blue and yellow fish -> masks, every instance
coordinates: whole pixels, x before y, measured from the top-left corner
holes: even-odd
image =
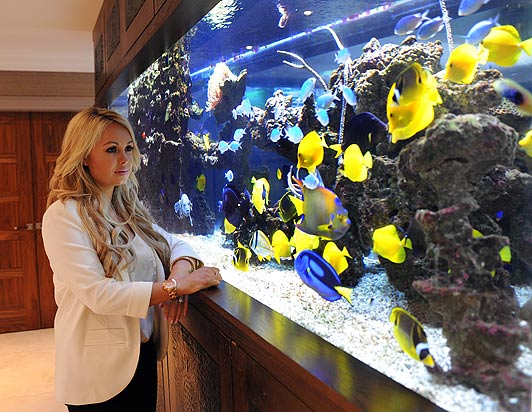
[[[498,79],[493,82],[493,87],[501,97],[503,97],[509,100],[516,105],[516,109],[522,114],[526,116],[532,116],[532,93],[519,84],[509,79],[504,78],[502,79]]]
[[[393,333],[401,348],[404,352],[414,359],[421,362],[425,365],[432,368],[435,364],[434,359],[430,353],[426,335],[420,322],[412,315],[405,310],[399,307],[396,307],[392,309],[389,320],[393,323]]]
[[[348,213],[335,193],[328,189],[322,186],[312,189],[308,189],[299,179],[291,178],[298,184],[302,191],[303,200],[302,205],[302,220],[295,226],[308,234],[316,235],[327,240],[336,240],[344,236],[350,227],[351,223],[348,217]]]
[[[262,178],[256,179],[253,175],[251,182],[253,185],[252,191],[251,198],[252,203],[260,215],[264,212],[265,208],[269,201],[269,196],[270,186],[268,181],[266,178]]]
[[[250,249],[246,247],[239,242],[238,243],[237,248],[234,249],[232,259],[232,263],[235,268],[241,271],[249,271],[249,260],[252,256]]]
[[[400,239],[396,226],[391,224],[374,230],[372,237],[373,241],[373,251],[379,255],[389,260],[394,263],[403,263],[406,259],[406,253],[405,248],[412,249],[412,243],[410,239],[405,237]]]
[[[294,266],[296,271],[306,285],[318,293],[323,298],[329,301],[335,301],[344,297],[348,302],[352,304],[351,298],[352,288],[342,287],[340,279],[334,268],[322,257],[317,253],[310,250],[303,250],[297,256],[294,262]]]

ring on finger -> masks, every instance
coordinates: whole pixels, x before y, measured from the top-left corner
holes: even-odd
[[[184,296],[179,296],[178,301],[179,303],[183,303],[184,301]]]

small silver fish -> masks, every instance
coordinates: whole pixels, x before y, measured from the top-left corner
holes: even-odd
[[[226,171],[225,175],[224,175],[226,179],[228,182],[232,182],[234,178],[234,174],[233,174],[232,170],[227,170],[229,171]]]
[[[465,42],[469,44],[475,45],[481,42],[488,34],[492,28],[498,25],[499,13],[494,18],[481,21],[475,24],[469,31],[465,38]]]
[[[420,26],[423,21],[427,19],[427,16],[430,10],[426,10],[423,14],[418,13],[411,15],[405,16],[398,21],[394,29],[394,33],[397,35],[406,35],[411,33]]]
[[[485,4],[489,2],[489,0],[462,0],[459,6],[458,13],[459,16],[466,16],[472,14],[477,11]]]
[[[443,29],[444,25],[443,17],[440,16],[429,20],[423,23],[418,29],[415,37],[419,40],[427,40],[435,36],[439,32]]]
[[[326,110],[322,108],[321,108],[319,109],[318,109],[315,115],[315,116],[322,126],[326,127],[329,123],[329,118],[328,114]]]

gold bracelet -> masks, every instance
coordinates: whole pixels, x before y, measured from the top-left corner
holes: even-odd
[[[197,262],[194,258],[187,256],[181,256],[183,257],[179,257],[173,260],[170,266],[171,270],[173,268],[174,264],[181,260],[185,260],[186,261],[190,264],[192,269],[188,272],[190,273],[194,271],[198,268]]]
[[[162,289],[166,292],[167,292],[170,298],[170,300],[174,300],[178,297],[178,292],[177,288],[178,286],[177,282],[174,278],[170,278],[162,282]]]

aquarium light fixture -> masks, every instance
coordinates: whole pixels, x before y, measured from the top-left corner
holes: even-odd
[[[229,64],[252,57],[264,52],[272,50],[277,50],[282,44],[293,42],[293,41],[303,37],[309,36],[328,27],[333,28],[345,24],[360,20],[389,10],[393,8],[409,2],[410,0],[399,0],[395,2],[388,2],[380,5],[372,9],[357,13],[345,18],[339,19],[327,25],[320,26],[308,31],[298,33],[293,35],[262,46],[254,47],[250,50],[227,59],[220,60],[228,64]],[[209,65],[190,74],[192,79],[199,77],[208,77],[215,65]]]

